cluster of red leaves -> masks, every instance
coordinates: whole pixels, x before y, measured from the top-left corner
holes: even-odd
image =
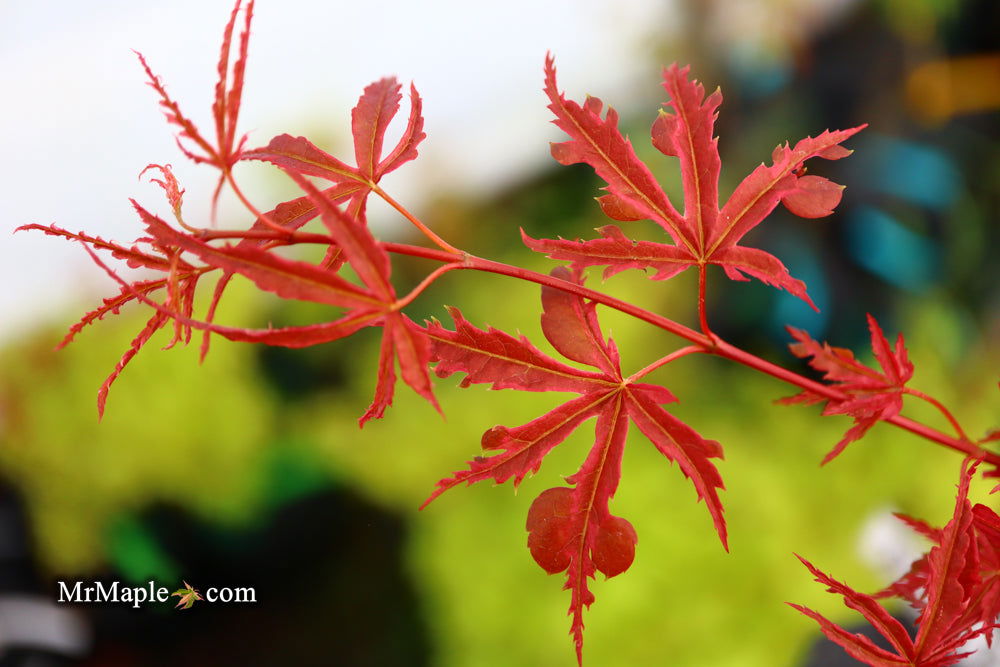
[[[350,282],[328,268],[285,258],[254,246],[213,246],[195,237],[178,231],[133,202],[151,236],[160,247],[179,256],[185,252],[215,268],[245,276],[259,288],[284,298],[308,301],[344,308],[348,311],[335,321],[315,325],[259,330],[228,327],[174,316],[175,320],[222,335],[234,341],[258,342],[289,347],[304,347],[343,338],[366,326],[382,326],[383,334],[375,399],[361,419],[361,424],[373,417],[380,417],[391,402],[395,380],[394,361],[398,358],[404,381],[420,394],[436,405],[426,368],[430,350],[418,326],[398,310],[395,291],[390,281],[390,261],[387,253],[362,222],[347,215],[331,203],[308,181],[293,172],[289,172],[316,207],[329,236],[362,281],[362,287]]]
[[[710,458],[723,456],[719,444],[703,437],[659,406],[677,399],[666,389],[623,378],[613,342],[602,339],[594,304],[553,288],[543,288],[542,330],[552,346],[566,358],[596,369],[581,371],[543,355],[527,341],[493,329],[477,330],[454,309],[455,332],[434,324],[428,327],[439,377],[461,371],[467,374],[463,384],[480,383],[528,391],[570,391],[581,395],[521,427],[493,427],[483,435],[482,449],[499,453],[469,461],[469,468],[441,481],[429,500],[455,485],[489,479],[501,483],[513,477],[515,485],[540,467],[543,457],[588,418],[597,416],[595,442],[581,469],[566,480],[572,486],[549,489],[536,498],[528,514],[529,547],[535,560],[549,573],[566,572],[571,598],[572,631],[579,657],[582,651],[583,609],[595,600],[586,583],[598,570],[611,577],[627,569],[633,560],[636,537],[631,523],[610,513],[607,506],[619,482],[621,457],[630,420],[693,481],[699,498],[705,501],[722,542],[726,545],[725,522],[717,491],[724,485]],[[588,163],[607,184],[608,193],[598,199],[603,211],[611,218],[623,221],[652,219],[674,240],[674,245],[630,240],[618,226],[602,227],[602,239],[586,241],[522,238],[530,248],[571,264],[574,273],[564,269],[553,276],[580,283],[583,268],[604,264],[606,277],[629,268],[654,269],[652,279],[667,279],[692,266],[721,265],[731,279],[745,280],[744,273],[787,290],[810,303],[803,283],[791,277],[778,259],[761,250],[737,244],[780,203],[803,217],[827,216],[839,202],[842,188],[823,178],[804,175],[804,162],[813,156],[837,160],[851,153],[838,145],[863,127],[823,134],[774,149],[772,166],[762,165],[743,181],[720,211],[718,181],[721,163],[713,130],[720,92],[705,98],[703,86],[688,78],[688,68],[666,68],[663,81],[675,113],[661,112],[652,128],[652,144],[666,155],[679,157],[684,190],[685,215],[679,214],[617,126],[617,113],[611,108],[602,119],[602,101],[591,96],[582,106],[564,97],[557,88],[553,58],[548,57],[545,68],[545,87],[556,122],[572,139],[552,146],[552,154],[561,164]]]
[[[829,591],[843,596],[845,605],[861,613],[892,647],[892,652],[879,647],[865,636],[848,632],[811,609],[795,604],[791,606],[817,621],[825,635],[855,658],[875,667],[943,667],[954,664],[972,652],[962,650],[970,640],[984,634],[989,642],[1000,611],[1000,517],[991,509],[981,504],[971,505],[968,499],[969,484],[977,465],[966,460],[963,465],[952,519],[942,529],[935,529],[921,521],[904,516],[899,517],[934,544],[929,552],[911,566],[910,571],[884,591],[874,596],[860,593],[826,575],[804,559],[799,557],[819,583],[826,585]],[[884,609],[875,598],[897,596],[910,602],[920,613],[917,619],[918,632],[915,638],[911,638],[904,626]]]
[[[722,479],[710,459],[723,457],[718,442],[707,440],[660,406],[678,400],[663,387],[634,381],[622,375],[617,347],[601,333],[594,303],[567,292],[543,286],[541,326],[546,339],[562,356],[595,370],[581,370],[543,354],[524,337],[516,338],[496,329],[481,330],[468,323],[457,309],[450,309],[456,331],[447,330],[435,322],[428,327],[438,377],[464,371],[463,387],[473,383],[491,384],[492,389],[571,392],[581,394],[524,425],[511,428],[499,425],[484,432],[481,448],[497,454],[471,459],[468,468],[440,481],[425,505],[444,491],[463,482],[470,484],[490,478],[499,484],[513,477],[516,487],[526,475],[537,472],[544,457],[586,420],[597,417],[594,443],[580,470],[565,479],[572,486],[547,489],[534,500],[527,517],[528,545],[535,561],[549,573],[567,572],[565,588],[571,591],[572,634],[582,661],[583,609],[595,600],[586,583],[598,570],[610,578],[628,569],[634,559],[636,533],[629,521],[611,514],[607,506],[618,486],[626,437],[630,419],[664,456],[678,463],[683,473],[692,480],[699,498],[705,500],[720,538],[726,546],[726,527],[717,491],[723,487]],[[579,274],[560,267],[552,275],[567,281],[582,282]]]
[[[323,193],[333,203],[349,201],[348,214],[355,217],[364,215],[366,199],[384,175],[417,157],[417,147],[424,138],[421,98],[412,84],[410,92],[410,115],[402,137],[392,151],[383,156],[383,146],[386,130],[398,111],[401,97],[399,83],[393,78],[385,78],[368,85],[351,115],[356,167],[352,167],[317,147],[304,137],[295,137],[285,134],[273,138],[266,147],[245,151],[241,159],[267,161],[290,172],[322,178],[334,184]]]
[[[823,415],[848,415],[854,417],[854,424],[839,443],[826,455],[821,463],[826,464],[840,454],[848,444],[859,439],[877,422],[899,414],[906,383],[912,378],[914,368],[908,358],[903,335],[899,333],[894,348],[890,346],[875,318],[867,314],[873,352],[882,370],[871,369],[857,361],[849,349],[833,347],[826,343],[820,344],[811,338],[807,332],[789,326],[788,330],[797,342],[790,344],[790,349],[798,358],[810,358],[809,365],[824,374],[824,378],[844,394],[842,399],[834,399],[806,390],[794,396],[781,399],[778,403],[810,405],[826,401]]]
[[[466,468],[440,481],[425,505],[450,487],[487,480],[518,483],[539,470],[545,456],[590,418],[596,419],[594,443],[578,471],[537,497],[527,514],[528,547],[536,562],[549,573],[565,573],[577,656],[582,662],[583,611],[595,600],[588,583],[599,571],[610,578],[630,568],[638,539],[631,524],[608,509],[620,480],[623,451],[630,422],[693,483],[698,499],[704,501],[723,546],[729,548],[719,491],[724,485],[712,459],[722,458],[722,449],[661,407],[678,399],[666,388],[638,381],[653,368],[693,351],[722,353],[724,343],[711,334],[701,308],[703,335],[660,317],[661,325],[695,344],[668,354],[630,377],[622,373],[617,346],[600,331],[596,305],[612,301],[583,287],[583,269],[603,265],[605,277],[630,268],[652,269],[651,279],[664,280],[696,265],[703,305],[706,265],[718,265],[735,281],[751,276],[814,304],[776,256],[740,242],[780,204],[802,218],[828,215],[840,201],[842,187],[805,172],[805,161],[817,157],[835,161],[851,153],[840,145],[864,126],[825,133],[774,149],[771,165],[755,168],[720,208],[718,186],[721,163],[713,131],[721,93],[709,95],[677,65],[663,70],[671,112],[661,111],[652,127],[652,143],[661,153],[679,158],[685,213],[678,212],[618,128],[618,115],[593,97],[578,105],[558,92],[552,57],[545,63],[545,90],[558,125],[571,139],[551,146],[553,155],[561,164],[588,163],[607,184],[599,205],[617,221],[652,220],[666,232],[673,244],[631,240],[617,225],[603,226],[599,240],[523,239],[530,248],[571,264],[547,276],[478,259],[447,244],[379,188],[380,178],[415,158],[424,135],[421,98],[411,85],[409,119],[395,147],[385,151],[386,130],[400,109],[401,85],[389,77],[367,86],[351,114],[355,166],[348,165],[304,138],[281,134],[262,147],[248,150],[236,134],[254,3],[247,3],[235,61],[230,66],[233,37],[242,2],[237,0],[224,32],[212,112],[217,136],[210,141],[181,111],[140,54],[139,58],[169,122],[179,128],[177,143],[185,157],[220,170],[212,206],[226,182],[255,218],[243,233],[188,226],[182,217],[183,191],[167,165],[150,164],[173,212],[174,226],[132,200],[145,232],[128,245],[48,225],[22,226],[79,243],[122,288],[72,327],[60,347],[90,324],[137,300],[154,312],[97,393],[102,414],[110,385],[155,332],[173,322],[173,344],[190,341],[194,329],[203,331],[202,357],[212,333],[234,340],[298,348],[333,341],[370,326],[383,328],[374,399],[359,421],[382,417],[392,400],[398,368],[403,381],[437,408],[427,366],[441,377],[464,372],[463,386],[479,383],[498,389],[579,394],[522,426],[494,426],[482,436],[482,448],[493,455],[473,458]],[[984,573],[1000,568],[996,547],[1000,519],[979,506],[961,511],[941,532],[910,522],[939,545],[890,591],[925,605],[920,635],[914,645],[873,601],[812,570],[886,631],[901,657],[924,662],[891,662],[859,640],[846,639],[822,619],[823,627],[857,655],[873,656],[887,664],[939,665],[964,640],[985,630],[970,628],[1000,610],[994,579]],[[493,271],[543,284],[541,329],[554,349],[574,366],[546,355],[525,339],[492,328],[479,329],[452,308],[453,331],[435,321],[420,327],[402,312],[412,298],[445,272],[459,267]],[[912,369],[901,337],[892,350],[874,319],[868,317],[879,372],[857,363],[849,351],[818,344],[798,329],[792,349],[835,384],[836,396],[807,390],[785,402],[826,404],[825,414],[853,415],[855,424],[826,460],[830,460],[878,421],[897,417]],[[237,275],[282,298],[314,302],[341,309],[336,318],[312,325],[260,330],[215,324],[215,310],[230,280]],[[264,161],[282,169],[304,194],[260,214],[240,191],[231,171],[240,160]],[[398,210],[441,250],[384,243],[373,236],[366,223],[366,200],[373,192]],[[390,249],[445,262],[405,296],[399,298],[392,281]],[[276,251],[298,243],[321,243],[327,251],[319,264],[289,259]],[[217,271],[219,276],[203,319],[194,318],[195,295],[202,276]],[[155,275],[126,282],[100,258],[98,251]],[[795,375],[740,356],[727,355],[786,380]],[[323,232],[306,234],[301,228],[318,217]],[[964,473],[959,499],[964,499],[972,468]],[[326,181],[321,189],[310,178]]]
[[[176,333],[169,345],[190,340],[192,327],[206,331],[201,355],[207,352],[209,332],[231,339],[291,347],[304,347],[343,338],[367,325],[384,328],[375,399],[360,421],[382,416],[392,399],[395,377],[394,360],[398,360],[403,380],[436,407],[427,370],[430,346],[418,326],[398,310],[398,299],[390,279],[391,265],[387,252],[366,227],[364,214],[366,198],[382,176],[415,158],[424,134],[420,95],[411,87],[411,110],[408,124],[394,149],[383,156],[384,135],[399,109],[400,84],[390,77],[368,85],[351,114],[357,168],[348,167],[303,139],[279,135],[265,148],[243,152],[244,139],[235,145],[235,126],[240,105],[253,1],[245,9],[245,26],[230,86],[226,86],[231,38],[240,7],[237,1],[224,33],[213,112],[219,145],[213,146],[180,110],[140,54],[140,59],[170,123],[180,126],[177,145],[192,161],[209,164],[221,170],[220,188],[238,159],[268,160],[285,169],[306,195],[280,204],[257,218],[244,237],[234,245],[213,246],[205,238],[205,231],[188,227],[181,217],[182,192],[168,165],[148,165],[161,171],[163,179],[154,179],[164,190],[181,230],[174,227],[131,200],[147,231],[129,247],[50,225],[29,224],[18,229],[34,229],[82,243],[95,260],[121,284],[121,290],[75,324],[59,347],[67,345],[80,330],[135,299],[153,307],[154,313],[98,391],[98,410],[103,415],[108,390],[124,367],[158,330],[173,319]],[[228,327],[213,323],[216,307],[232,275],[246,276],[261,289],[281,296],[344,308],[347,312],[337,320],[309,326],[259,330]],[[257,233],[274,228],[290,234],[318,216],[325,226],[328,251],[321,266],[284,258],[272,251],[295,240],[263,237]],[[222,271],[204,321],[193,320],[194,297],[200,277],[213,269]],[[125,282],[94,255],[94,250],[109,251],[114,259],[124,260],[130,268],[145,268],[163,277]],[[319,175],[335,184],[322,192],[303,176]],[[336,273],[347,262],[363,284],[354,284]],[[168,293],[163,304],[152,301],[151,295],[163,289]],[[335,204],[349,200],[349,212],[342,211]],[[183,141],[193,142],[203,153],[194,153]],[[331,167],[317,173],[319,163]]]
[[[557,90],[554,62],[551,57],[546,60],[545,90],[558,125],[572,140],[552,145],[552,154],[561,164],[588,163],[607,184],[607,193],[598,200],[606,216],[619,221],[650,219],[662,227],[674,244],[632,240],[616,224],[600,228],[601,239],[578,241],[523,238],[528,246],[555,259],[571,261],[574,267],[605,266],[604,277],[632,268],[653,269],[652,279],[661,280],[672,277],[692,266],[720,265],[731,280],[747,280],[744,273],[794,294],[815,308],[802,282],[790,276],[782,262],[764,250],[738,245],[745,235],[763,221],[780,202],[800,217],[817,218],[830,214],[841,199],[842,187],[820,176],[804,175],[804,162],[813,156],[835,161],[852,153],[839,145],[866,126],[824,133],[814,138],[808,137],[790,148],[787,144],[774,148],[771,166],[761,164],[739,184],[720,210],[718,187],[721,164],[713,127],[722,98],[718,89],[706,99],[702,84],[688,78],[689,69],[672,66],[663,71],[663,87],[669,95],[673,114],[661,110],[652,127],[652,143],[662,154],[678,157],[684,191],[684,216],[679,213],[618,127],[618,114],[611,108],[601,119],[602,101],[589,96],[583,105],[567,99]]]
[[[129,247],[83,233],[73,233],[54,225],[28,224],[16,230],[33,229],[79,242],[93,255],[93,250],[109,251],[114,259],[125,261],[130,268],[144,268],[164,275],[159,278],[139,280],[123,285],[118,295],[104,299],[101,306],[89,312],[71,328],[58,347],[66,346],[88,325],[110,314],[118,314],[123,306],[134,300],[148,300],[149,295],[165,289],[168,293],[164,309],[156,310],[99,389],[98,410],[102,416],[110,387],[124,368],[155,333],[170,321],[172,313],[189,320],[193,313],[195,292],[201,275],[215,267],[192,265],[174,249],[158,244],[154,238],[140,237]],[[240,156],[246,137],[236,140],[236,128],[241,104],[254,0],[247,4],[236,60],[230,67],[232,39],[243,0],[237,0],[224,30],[217,69],[218,75],[212,111],[215,128],[215,142],[208,139],[182,111],[153,72],[142,54],[137,55],[169,123],[180,128],[175,141],[183,154],[197,164],[208,164],[220,170],[220,179],[213,195],[213,202],[217,199],[228,175]],[[185,227],[181,214],[183,192],[168,165],[149,164],[139,175],[151,169],[158,169],[164,178],[152,180],[163,188],[178,222]],[[190,340],[191,328],[182,324],[182,319],[175,318],[175,335],[167,347]],[[222,280],[208,315],[209,322],[225,285]]]

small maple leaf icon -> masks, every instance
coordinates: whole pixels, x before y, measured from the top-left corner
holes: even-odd
[[[203,599],[198,591],[185,581],[184,582],[185,588],[179,589],[171,594],[171,596],[178,596],[180,599],[175,608],[189,609],[194,603],[196,601]]]

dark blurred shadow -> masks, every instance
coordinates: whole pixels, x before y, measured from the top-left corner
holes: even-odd
[[[240,530],[222,529],[169,506],[154,507],[138,518],[165,557],[195,588],[253,586],[257,603],[198,603],[186,610],[171,609],[176,600],[135,609],[128,604],[55,604],[55,585],[46,591],[34,567],[23,511],[14,493],[0,488],[0,638],[6,648],[0,667],[175,665],[342,665],[347,667],[420,666],[429,664],[428,632],[420,616],[415,591],[403,572],[402,551],[406,533],[402,519],[384,512],[344,489],[322,490],[281,506],[254,527]],[[33,614],[33,627],[17,631],[3,612],[13,600]],[[95,579],[139,585],[145,582],[128,582],[121,572],[108,571]]]

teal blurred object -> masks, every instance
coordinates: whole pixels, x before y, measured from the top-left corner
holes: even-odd
[[[792,235],[777,239],[772,245],[778,256],[782,257],[791,274],[804,281],[808,287],[808,292],[820,311],[818,313],[804,304],[802,300],[784,291],[778,292],[775,296],[773,304],[768,314],[768,322],[776,338],[783,340],[787,339],[786,325],[808,330],[821,336],[827,329],[830,319],[831,296],[827,277],[818,259],[816,251],[801,239]]]
[[[962,176],[953,159],[946,153],[927,143],[884,135],[869,128],[858,140],[857,150],[866,159],[858,161],[856,178],[871,191],[895,197],[907,202],[938,212],[947,211],[954,203],[962,190]]]
[[[846,225],[846,241],[848,251],[853,259],[866,269],[892,285],[918,293],[924,292],[935,284],[940,279],[941,251],[931,240],[912,231],[886,212],[871,206],[860,206],[851,212]]]

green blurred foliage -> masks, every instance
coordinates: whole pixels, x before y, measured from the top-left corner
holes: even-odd
[[[51,349],[61,335],[51,327],[32,333],[24,341],[7,346],[0,358],[0,386],[5,424],[0,451],[0,470],[18,486],[27,500],[42,561],[50,571],[65,575],[94,571],[105,560],[107,541],[116,533],[129,543],[129,530],[114,526],[115,518],[156,501],[174,503],[217,521],[238,522],[252,518],[261,481],[259,472],[275,417],[273,403],[252,369],[253,350],[232,345],[216,345],[206,363],[199,368],[197,344],[158,354],[152,351],[168,343],[173,330],[160,332],[113,386],[105,416],[99,423],[95,403],[97,389],[144,322],[143,313],[134,312],[93,326],[60,353]],[[247,307],[249,293],[237,289],[224,306],[226,317]]]

